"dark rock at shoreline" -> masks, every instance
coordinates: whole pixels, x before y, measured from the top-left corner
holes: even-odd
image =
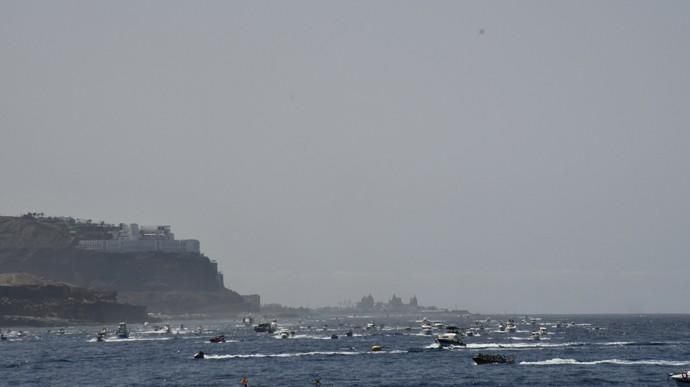
[[[145,307],[117,302],[115,292],[101,291],[83,288],[64,283],[46,280],[36,276],[25,273],[0,274],[0,326],[44,326],[89,323],[102,323],[123,321],[140,322],[151,320],[147,315]]]

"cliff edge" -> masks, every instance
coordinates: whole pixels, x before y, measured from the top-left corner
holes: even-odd
[[[61,221],[68,218],[38,218],[30,216],[16,217],[1,216],[0,221],[0,273],[21,272],[34,274],[46,279],[68,283],[87,288],[116,291],[120,300],[134,304],[147,306],[150,312],[170,314],[202,313],[213,314],[228,314],[256,310],[259,306],[245,303],[244,298],[234,291],[225,288],[215,262],[202,254],[187,252],[146,251],[128,252],[95,251],[76,248],[80,235],[69,229],[69,223]]]

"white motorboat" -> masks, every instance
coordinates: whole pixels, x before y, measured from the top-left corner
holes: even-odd
[[[290,336],[290,332],[288,329],[282,328],[276,332],[274,336],[277,337],[284,339],[288,338]]]
[[[455,333],[444,333],[437,336],[435,341],[441,346],[455,345],[458,346],[465,346],[461,339],[459,334]]]

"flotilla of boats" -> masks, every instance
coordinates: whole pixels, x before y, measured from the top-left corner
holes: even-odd
[[[465,328],[439,321],[430,321],[425,318],[419,321],[422,335],[433,335],[435,343],[438,349],[458,347],[467,347],[462,337],[472,337],[481,336],[486,326],[492,323],[491,320],[475,321],[473,326]],[[523,320],[522,324],[529,326],[530,330],[518,330],[518,323],[511,319],[504,322],[494,323],[498,332],[530,332],[528,337],[534,340],[541,340],[549,336],[549,327],[556,329],[556,335],[559,330],[580,326],[587,326],[590,324],[576,324],[572,322],[558,322],[548,325],[535,320]],[[251,325],[253,318],[243,318],[242,323],[248,327],[252,327],[255,332],[272,334],[277,338],[285,338],[295,337],[296,333],[294,329],[279,326],[277,320]],[[473,362],[478,365],[491,364],[514,364],[514,358],[500,353],[478,353],[472,356]],[[118,339],[129,339],[131,334],[126,322],[120,322],[111,335],[105,327],[97,333],[96,341],[101,342],[107,341],[108,336]],[[381,335],[377,331],[383,329],[383,325],[379,325],[372,321],[361,327],[354,326],[343,333],[344,337],[353,337],[356,328],[368,333],[364,336],[372,336]],[[690,370],[673,372],[667,376],[679,386],[690,386]],[[174,333],[169,324],[162,327],[155,327],[154,332],[162,332],[168,334],[177,334],[186,331],[183,325]],[[226,337],[223,333],[209,338],[208,343],[226,343]],[[383,345],[375,343],[369,348],[371,352],[383,352]],[[202,350],[194,354],[194,359],[204,359],[206,355]],[[11,331],[12,337],[21,337],[25,334],[21,331]],[[189,334],[203,334],[203,329],[199,327],[194,331],[189,330]],[[65,329],[61,328],[52,333],[56,335],[66,335]],[[0,340],[7,341],[9,336],[0,330]],[[340,335],[332,332],[329,337],[333,339],[339,339]],[[408,327],[401,330],[414,334],[412,328]],[[334,331],[324,324],[322,331]],[[314,331],[310,325],[305,328]],[[587,329],[596,330],[601,328],[591,328]],[[399,332],[401,328],[393,329]],[[141,334],[146,332],[136,331]]]

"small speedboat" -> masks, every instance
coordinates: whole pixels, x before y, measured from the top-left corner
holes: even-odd
[[[474,362],[478,365],[483,364],[513,364],[514,360],[512,357],[506,357],[500,354],[484,354],[480,353],[472,358]]]
[[[463,346],[467,345],[460,340],[460,335],[456,333],[444,333],[437,336],[435,340],[440,346],[447,346],[452,345],[459,346]]]
[[[687,371],[676,372],[678,373],[673,373],[669,375],[672,380],[679,386],[690,386],[690,370],[685,370]]]
[[[277,323],[275,322],[272,322],[268,323],[261,323],[257,325],[254,327],[254,331],[260,333],[274,333],[277,329]]]
[[[202,351],[200,351],[196,353],[195,352],[194,359],[204,359],[205,357],[205,353]]]
[[[380,345],[374,345],[371,347],[371,351],[374,352],[378,352],[382,350],[382,346]]]
[[[220,336],[211,337],[213,338],[209,339],[209,342],[214,343],[225,343],[226,341],[225,336],[223,335],[218,335]]]
[[[347,337],[351,337],[353,336],[353,332],[351,328],[350,330],[347,331],[346,334]]]
[[[122,339],[130,338],[129,337],[129,331],[125,322],[120,322],[118,328],[115,333],[116,337]]]

